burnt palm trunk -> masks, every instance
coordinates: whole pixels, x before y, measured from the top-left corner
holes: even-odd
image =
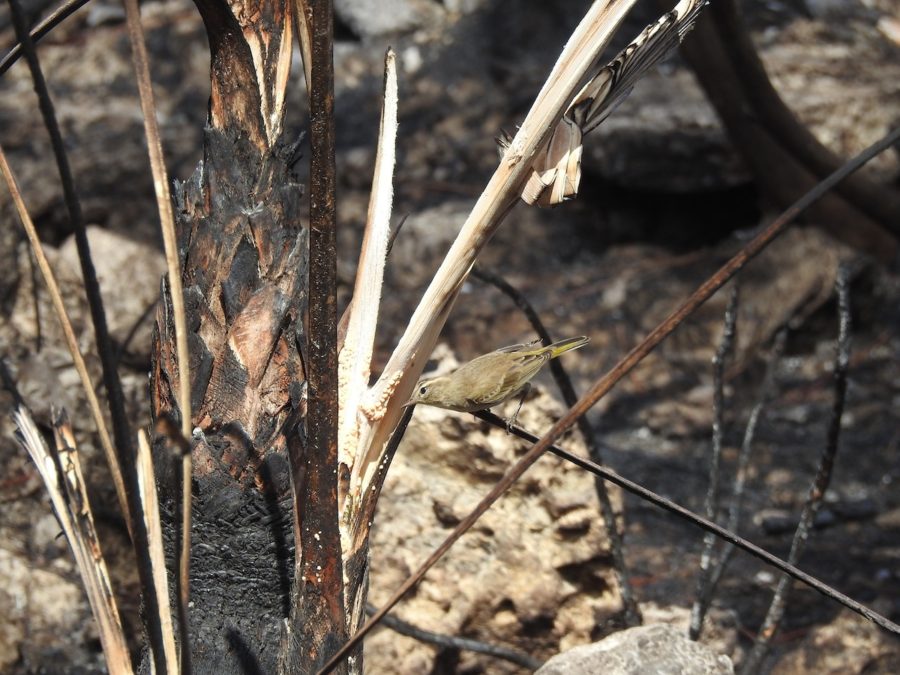
[[[323,441],[321,414],[306,428],[307,410],[330,405],[308,394],[308,375],[313,372],[316,392],[329,391],[329,363],[316,352],[314,368],[306,358],[310,230],[303,218],[302,188],[293,173],[297,148],[282,137],[283,111],[292,51],[294,5],[286,0],[265,0],[259,4],[196,0],[209,36],[212,57],[209,123],[204,136],[203,159],[190,179],[176,189],[179,242],[190,345],[193,445],[193,510],[191,575],[190,652],[196,672],[236,673],[314,670],[329,642],[345,639],[340,546],[337,534],[337,502],[327,497],[336,490],[332,445]],[[176,395],[178,367],[168,289],[164,288],[157,320],[151,381],[154,417],[181,417]],[[171,453],[161,441],[156,446],[169,541],[177,541],[180,481]],[[302,543],[313,535],[316,531],[320,559],[314,560]],[[308,574],[310,564],[320,565],[326,559],[333,563],[316,580]],[[302,555],[295,556],[295,533],[300,533]],[[334,340],[324,339],[325,351],[334,350]],[[323,253],[334,264],[334,247]]]

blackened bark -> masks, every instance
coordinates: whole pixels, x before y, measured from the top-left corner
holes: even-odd
[[[289,474],[285,433],[286,421],[304,417],[306,379],[300,346],[304,343],[308,231],[299,224],[302,189],[291,172],[288,148],[261,153],[252,139],[207,128],[204,160],[177,196],[180,246],[190,335],[193,423],[203,434],[195,433],[191,634],[194,672],[238,673],[275,671],[289,591],[293,554]],[[164,302],[159,310],[152,373],[153,415],[178,414],[174,393],[178,377],[170,303]],[[166,532],[174,543],[177,526],[178,478],[163,448],[157,448]]]

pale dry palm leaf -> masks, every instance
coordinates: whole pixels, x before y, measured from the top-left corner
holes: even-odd
[[[38,429],[29,410],[22,405],[13,414],[18,439],[35,464],[47,490],[59,523],[67,539],[84,586],[89,604],[96,623],[108,670],[113,675],[132,675],[133,670],[128,647],[106,564],[95,526],[73,433],[65,413],[54,412],[54,434],[57,446],[54,454],[48,447]]]
[[[575,197],[580,184],[583,135],[596,128],[630,92],[637,80],[671,53],[690,30],[707,0],[683,0],[675,8],[650,25],[611,61],[592,77],[575,97],[557,126],[546,149],[533,163],[533,172],[521,194],[524,201],[544,207],[552,206]]]

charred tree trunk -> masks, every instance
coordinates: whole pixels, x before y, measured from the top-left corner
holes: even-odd
[[[292,179],[288,163],[275,152],[263,157],[252,143],[234,139],[230,133],[207,129],[204,161],[179,194],[179,220],[191,352],[192,402],[195,439],[194,454],[191,589],[191,652],[198,671],[246,672],[245,664],[255,662],[263,672],[273,672],[277,662],[282,620],[288,615],[292,574],[293,542],[286,435],[296,431],[285,424],[303,414],[305,377],[302,356],[308,231],[299,225],[301,187]],[[152,375],[153,414],[178,414],[174,389],[177,377],[170,303],[161,303]],[[161,485],[171,540],[176,541],[180,489],[177,463],[170,460]]]
[[[292,170],[298,151],[282,139],[281,123],[291,58],[294,5],[287,0],[268,0],[247,4],[217,0],[196,0],[208,32],[212,56],[209,124],[204,135],[204,159],[176,195],[180,250],[191,355],[193,451],[193,535],[191,575],[190,647],[194,671],[218,673],[275,672],[281,663],[294,672],[310,671],[323,644],[311,644],[302,626],[316,624],[316,636],[346,636],[342,610],[323,623],[321,614],[303,616],[307,604],[292,599],[292,582],[301,599],[322,591],[299,577],[295,583],[295,533],[306,534],[305,524],[292,516],[292,467],[287,454],[305,459],[306,467],[293,467],[296,494],[309,497],[303,513],[337,533],[337,505],[316,498],[324,490],[311,476],[334,476],[334,466],[322,465],[329,453],[306,441],[305,423],[307,404],[306,320],[310,233],[301,218],[302,192]],[[151,380],[153,415],[180,418],[176,397],[178,367],[168,290],[164,287],[157,322]],[[160,442],[155,446],[169,541],[177,541],[180,482],[170,451]],[[340,544],[323,554],[337,561],[328,578],[341,580]],[[341,603],[341,594],[326,601]]]

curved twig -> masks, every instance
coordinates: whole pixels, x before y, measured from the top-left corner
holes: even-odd
[[[543,662],[517,650],[487,643],[478,640],[439,633],[422,629],[394,616],[386,615],[382,621],[383,625],[400,634],[422,642],[450,649],[470,651],[487,655],[513,663],[533,671],[541,667]],[[372,615],[377,611],[373,605],[367,604],[366,610],[367,614]]]

